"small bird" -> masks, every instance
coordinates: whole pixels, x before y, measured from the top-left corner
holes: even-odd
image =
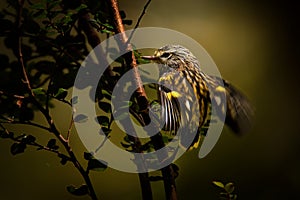
[[[179,45],[167,45],[158,49],[153,56],[142,56],[143,59],[151,60],[157,63],[164,65],[164,69],[160,73],[159,81],[160,85],[158,89],[159,93],[160,102],[162,109],[162,115],[165,120],[165,125],[164,129],[177,133],[176,132],[180,126],[184,126],[191,123],[194,118],[180,113],[182,111],[188,111],[192,113],[197,111],[192,110],[192,109],[196,102],[198,104],[197,112],[200,112],[198,117],[196,118],[198,126],[197,135],[192,144],[188,147],[189,149],[198,147],[201,129],[208,126],[210,122],[212,105],[216,106],[217,115],[221,119],[225,119],[225,124],[229,126],[236,134],[240,135],[248,131],[249,131],[254,113],[252,107],[246,97],[237,89],[227,81],[219,77],[212,76],[204,73],[201,68],[198,59],[186,48]],[[180,98],[184,103],[185,108],[180,108],[179,102]],[[194,94],[188,93],[188,88],[192,88]]]

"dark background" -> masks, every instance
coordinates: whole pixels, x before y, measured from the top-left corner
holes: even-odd
[[[234,137],[226,127],[216,146],[208,156],[201,160],[197,158],[198,151],[189,152],[175,162],[180,166],[180,175],[177,180],[177,184],[179,199],[217,199],[218,189],[211,184],[212,180],[232,181],[236,184],[238,199],[249,200],[259,200],[300,199],[300,164],[299,155],[300,151],[299,116],[299,66],[300,48],[299,44],[300,8],[291,2],[259,1],[233,1],[229,2],[219,0],[209,1],[185,0],[161,1],[153,0],[140,26],[163,27],[179,31],[191,37],[200,43],[205,48],[215,61],[223,77],[229,80],[248,95],[256,110],[255,126],[251,132],[243,137]],[[10,142],[0,140],[0,199],[6,200],[19,199],[74,199],[65,189],[66,185],[73,184],[78,185],[82,183],[81,177],[71,164],[61,166],[56,156],[46,152],[37,152],[32,149],[24,154],[13,157],[9,152]],[[92,177],[99,199],[141,199],[137,174],[129,174],[109,169],[103,173],[93,173]],[[144,1],[131,1],[120,0],[120,8],[127,12],[128,17],[136,21],[145,3]],[[58,104],[53,112],[54,117],[61,119],[70,118],[70,112],[62,111],[64,105]],[[153,183],[154,199],[164,199],[162,183]],[[84,148],[75,133],[72,141],[76,153],[84,152]],[[41,140],[47,141],[47,137],[36,130],[26,127],[22,130],[37,134]],[[65,121],[57,120],[59,128],[63,131],[67,129]],[[88,199],[87,196],[75,199]]]

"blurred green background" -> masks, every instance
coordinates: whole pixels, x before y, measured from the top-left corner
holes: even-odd
[[[141,26],[163,27],[179,31],[191,37],[200,43],[208,52],[216,63],[223,77],[231,82],[247,94],[254,105],[256,110],[255,126],[251,132],[243,137],[234,137],[226,127],[217,144],[211,153],[202,160],[197,157],[198,151],[188,152],[176,162],[180,168],[180,174],[177,180],[177,187],[179,199],[218,199],[217,195],[219,190],[210,183],[214,180],[229,181],[235,182],[237,189],[238,199],[249,200],[259,200],[300,199],[300,163],[299,104],[300,100],[299,79],[298,75],[300,51],[299,41],[300,7],[289,3],[270,1],[227,1],[215,0],[211,1],[187,0],[183,1],[177,0],[153,0],[142,21]],[[29,150],[24,154],[12,156],[9,151],[11,143],[0,139],[0,200],[27,199],[35,200],[40,199],[89,199],[85,197],[72,197],[65,189],[66,185],[72,184],[79,185],[83,182],[79,174],[69,162],[66,166],[61,166],[56,156],[46,152],[37,152],[33,149]],[[92,177],[99,199],[141,199],[138,176],[109,169],[103,173],[92,172]],[[129,18],[133,19],[135,23],[144,6],[145,1],[120,0],[120,8],[126,11]],[[64,109],[64,105],[58,104],[52,113],[58,119],[69,119],[72,114]],[[164,199],[163,183],[153,183],[154,199]],[[43,137],[45,133],[25,126],[23,132],[36,134],[40,141],[46,143],[48,137]],[[85,150],[76,134],[72,134],[72,143],[77,154]],[[58,125],[61,130],[66,131],[67,127],[63,120],[57,120]]]

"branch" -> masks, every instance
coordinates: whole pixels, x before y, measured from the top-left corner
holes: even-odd
[[[30,121],[24,122],[19,121],[15,121],[8,119],[3,116],[0,117],[4,119],[7,121],[4,121],[0,122],[0,124],[17,124],[28,125],[33,126],[38,128],[43,129],[47,131],[52,131],[49,128],[44,126]]]
[[[34,95],[31,89],[30,81],[29,81],[25,66],[22,51],[22,13],[24,4],[24,0],[19,0],[19,4],[17,18],[17,22],[18,40],[18,60],[21,66],[23,77],[24,80],[23,81],[26,86],[29,93],[33,96],[35,96]]]
[[[152,0],[148,0],[143,9],[142,13],[140,15],[134,28],[130,35],[128,40],[127,43],[131,43],[130,42],[134,34],[136,29],[138,28],[141,21],[146,12],[147,8],[150,4]]]
[[[119,38],[117,40],[120,50],[130,50],[125,56],[126,65],[130,65],[133,70],[134,75],[133,80],[134,78],[134,84],[137,86],[138,100],[139,105],[142,110],[147,110],[148,104],[147,97],[140,77],[138,72],[136,60],[130,44],[127,44],[128,38],[124,32],[124,28],[116,0],[106,0],[108,2],[113,19],[115,31],[117,33],[121,33]],[[139,178],[142,191],[142,196],[143,200],[151,200],[153,199],[151,186],[148,173],[139,173]],[[129,138],[134,141],[134,152],[141,152],[140,147],[141,149],[141,143],[138,137],[134,137],[129,135]],[[120,121],[121,124],[126,124],[125,128],[127,133],[132,133],[136,135],[132,124],[127,122]],[[144,162],[139,163],[138,167],[144,167]]]
[[[38,147],[38,150],[44,150],[49,152],[54,153],[59,157],[63,157],[68,159],[70,160],[72,159],[68,156],[60,152],[56,149],[50,148],[46,146],[40,144],[36,142],[29,142],[31,143],[26,143],[26,145],[37,147]],[[20,137],[11,137],[8,130],[0,123],[0,126],[7,135],[7,139],[8,138],[13,141],[20,143],[23,142],[21,138],[20,140]]]
[[[107,0],[111,6],[111,11],[114,18],[113,19],[115,27],[117,33],[120,33],[120,37],[117,41],[120,49],[125,49],[131,51],[125,58],[127,65],[130,65],[133,71],[133,77],[135,85],[137,89],[137,93],[138,97],[137,98],[140,109],[143,111],[141,114],[146,125],[150,123],[151,121],[149,114],[147,96],[145,92],[141,78],[137,68],[137,63],[133,53],[131,44],[128,43],[128,39],[124,31],[124,26],[123,26],[121,17],[119,13],[118,5],[116,0]],[[171,165],[170,165],[162,169],[162,175],[163,175],[166,199],[171,200],[176,200],[177,198],[174,173]],[[151,141],[152,141],[156,150],[163,148],[165,145],[163,141],[162,137],[160,133],[159,133],[152,137],[151,136]],[[168,155],[165,150],[158,159],[162,162]]]
[[[21,66],[22,71],[24,80],[24,83],[29,94],[29,99],[42,113],[46,119],[48,123],[49,127],[49,132],[53,133],[64,147],[69,155],[70,159],[70,160],[80,173],[84,179],[86,184],[89,189],[89,193],[90,197],[94,200],[98,199],[96,195],[92,184],[87,172],[85,170],[79,162],[76,157],[68,142],[60,133],[55,125],[53,120],[49,113],[49,111],[42,106],[37,100],[35,97],[30,84],[23,58],[22,49],[22,13],[24,4],[24,0],[19,0],[18,9],[17,21],[18,39],[18,60]]]

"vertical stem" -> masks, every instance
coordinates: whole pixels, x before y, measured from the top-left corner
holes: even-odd
[[[120,49],[126,49],[131,51],[127,54],[125,59],[127,64],[130,65],[133,71],[133,79],[137,89],[136,91],[138,94],[138,102],[141,109],[142,110],[146,110],[148,106],[148,103],[146,94],[141,80],[139,74],[137,67],[137,63],[133,53],[131,45],[127,43],[128,39],[125,33],[124,34],[125,31],[119,11],[118,5],[116,0],[107,0],[110,6],[112,15],[113,15],[113,19],[115,26],[114,26],[116,30],[117,33],[121,33],[120,36],[117,41]],[[140,183],[142,192],[142,196],[143,200],[151,200],[153,199],[151,186],[148,173],[140,173],[139,176]],[[134,138],[135,142],[135,146],[136,145],[138,149],[139,143],[138,138]]]
[[[118,7],[117,0],[107,0],[110,5],[114,23],[115,27],[117,33],[121,33],[118,42],[120,48],[130,50],[130,52],[125,59],[127,64],[131,66],[134,74],[133,78],[137,89],[138,99],[138,103],[141,110],[148,110],[148,103],[147,96],[144,89],[139,73],[137,69],[137,65],[136,60],[132,51],[132,48],[124,31],[125,31],[122,22],[121,16],[120,16]],[[175,179],[173,173],[172,166],[170,165],[161,170],[164,180],[164,185],[165,189],[166,199],[171,200],[177,200],[177,196],[175,183]],[[160,149],[164,147],[164,142],[163,142],[161,134],[157,134],[151,138],[151,142],[152,141],[154,145],[156,150]],[[145,124],[149,124],[151,120],[148,113],[144,112],[142,115]],[[167,158],[167,152],[165,152],[165,155],[158,159],[162,162],[164,158]]]

